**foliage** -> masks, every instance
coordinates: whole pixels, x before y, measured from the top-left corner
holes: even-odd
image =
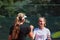
[[[54,32],[56,33],[52,34],[52,38],[60,38],[60,31],[57,31],[59,32]]]
[[[50,0],[48,1],[48,0],[37,0],[37,1],[36,0],[22,0],[21,2],[20,0],[4,0],[0,2],[1,6],[0,7],[1,10],[0,10],[1,12],[0,12],[0,15],[4,15],[4,16],[7,16],[10,17],[16,15],[18,12],[25,12],[26,14],[29,13],[28,15],[31,15],[32,14],[32,15],[36,15],[37,14],[38,15],[38,14],[44,14],[45,15],[47,12],[48,7],[46,7],[47,4],[50,3]],[[37,3],[39,3],[38,5]],[[2,11],[4,11],[2,12]],[[39,13],[37,14],[37,13]],[[4,13],[4,14],[3,14]]]

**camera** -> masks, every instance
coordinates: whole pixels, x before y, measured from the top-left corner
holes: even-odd
[[[19,17],[19,20],[22,21],[22,17]]]
[[[19,17],[20,22],[21,21],[26,18],[28,17],[26,16],[22,17]]]

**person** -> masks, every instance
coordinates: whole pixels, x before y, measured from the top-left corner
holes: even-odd
[[[10,29],[8,40],[26,40],[27,34],[31,39],[32,40],[33,38],[33,27],[34,29],[33,25],[31,25],[25,22],[25,18],[28,17],[23,13],[18,13],[18,14],[14,22],[14,23]]]
[[[34,30],[34,34],[33,39],[38,40],[51,40],[51,35],[50,37],[51,34],[49,29],[45,27],[46,25],[46,21],[45,17],[39,17],[38,22],[38,28],[35,28]]]

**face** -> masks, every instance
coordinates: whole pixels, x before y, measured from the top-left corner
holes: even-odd
[[[40,27],[44,27],[46,22],[45,23],[45,19],[41,17],[40,19],[39,17],[38,24]]]

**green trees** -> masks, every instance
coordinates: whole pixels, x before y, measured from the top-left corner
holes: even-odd
[[[28,15],[35,15],[36,17],[36,15],[49,16],[59,16],[60,14],[59,15],[60,10],[59,12],[60,8],[59,10],[59,5],[57,5],[55,1],[57,0],[53,1],[55,0],[0,0],[0,15],[8,16],[9,17],[14,16],[19,12],[24,12]],[[4,13],[4,14],[3,15],[3,13]],[[58,14],[57,15],[57,13],[58,13]]]
[[[0,5],[0,14],[5,16],[9,16],[9,17],[12,16],[18,13],[18,12],[25,12],[25,13],[29,13],[29,15],[36,15],[36,14],[38,15],[38,14],[44,14],[46,9],[49,8],[45,6],[50,2],[50,0],[48,1],[48,0],[38,0],[36,1],[36,0],[2,0],[0,2],[1,5]],[[39,13],[37,14],[37,13]],[[3,13],[4,13],[4,14]]]

